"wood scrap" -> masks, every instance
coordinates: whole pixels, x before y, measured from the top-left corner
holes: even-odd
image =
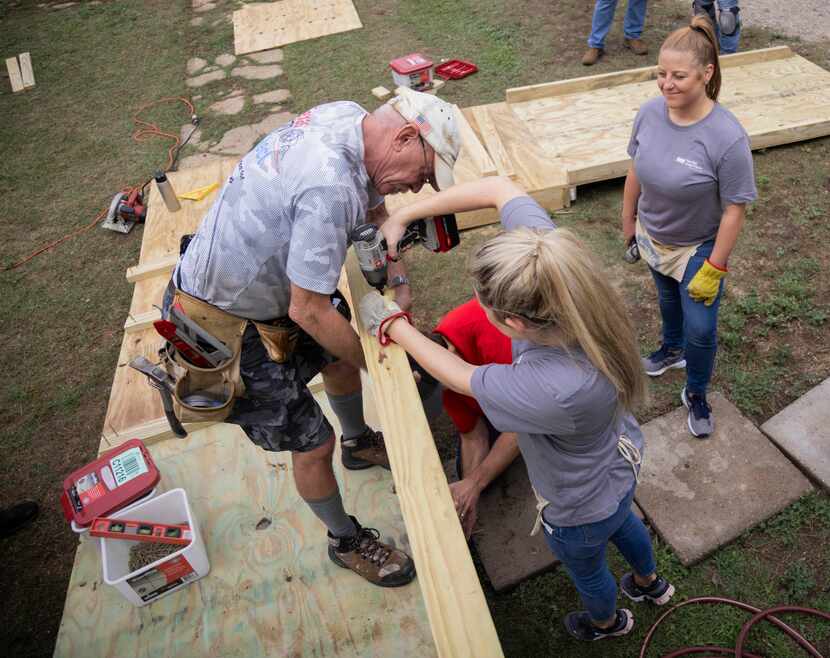
[[[377,86],[371,90],[372,95],[377,98],[382,100],[390,96],[392,92],[384,86]]]
[[[35,82],[31,59],[30,52],[26,52],[19,55],[19,59],[22,81],[25,88],[35,87]]]
[[[21,91],[24,89],[24,85],[20,68],[16,57],[12,57],[5,60],[11,86],[12,93],[16,93]]]

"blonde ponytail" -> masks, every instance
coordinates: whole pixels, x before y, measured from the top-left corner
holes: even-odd
[[[502,233],[484,243],[472,256],[470,266],[475,288],[482,304],[490,308],[502,323],[509,316],[519,317],[541,336],[555,336],[556,342],[567,348],[579,347],[593,364],[616,387],[621,404],[629,410],[646,396],[646,383],[632,325],[621,300],[599,265],[573,234],[566,230],[542,230],[521,229]]]
[[[717,101],[721,87],[722,78],[719,57],[719,48],[714,27],[707,15],[699,14],[692,17],[690,25],[676,30],[667,37],[661,46],[661,50],[671,50],[691,53],[702,68],[710,64],[714,67],[713,74],[706,86],[706,94],[712,101]]]

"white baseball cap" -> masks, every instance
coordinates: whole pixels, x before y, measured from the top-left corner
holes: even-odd
[[[442,100],[433,95],[415,91],[407,87],[399,87],[396,91],[397,96],[388,102],[407,120],[418,125],[421,137],[430,144],[435,153],[434,170],[436,183],[441,191],[454,185],[453,169],[461,147],[461,140],[453,105]]]

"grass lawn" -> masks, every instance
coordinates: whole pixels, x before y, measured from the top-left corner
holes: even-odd
[[[221,2],[195,27],[189,0],[121,0],[52,11],[32,1],[0,3],[0,53],[32,52],[37,87],[14,96],[0,79],[0,227],[0,264],[5,265],[89,222],[122,186],[141,182],[166,160],[166,142],[132,142],[132,113],[146,101],[186,94],[184,65],[189,56],[211,59],[233,49],[232,28],[223,17],[236,2]],[[0,271],[0,365],[6,376],[0,388],[0,420],[4,428],[0,505],[26,497],[40,501],[43,514],[33,527],[0,543],[5,560],[0,587],[9,594],[0,642],[14,656],[51,656],[76,542],[61,516],[57,498],[62,477],[95,456],[131,291],[123,272],[137,261],[142,229],[127,237],[95,228],[11,271]],[[733,258],[720,324],[720,348],[714,386],[759,424],[830,374],[827,240],[830,202],[830,138],[755,153],[760,199],[753,207]],[[277,83],[293,92],[288,109],[296,112],[332,99],[352,99],[371,109],[379,104],[368,91],[379,84],[392,86],[386,63],[394,57],[419,50],[435,59],[458,57],[474,60],[482,70],[468,79],[446,85],[440,95],[462,106],[502,100],[506,87],[641,66],[654,61],[622,50],[621,14],[608,40],[608,57],[589,71],[579,64],[590,22],[590,0],[524,1],[358,1],[364,29],[285,47],[285,76]],[[666,545],[656,542],[660,569],[676,583],[680,597],[711,595],[734,597],[759,607],[791,602],[830,610],[830,497],[816,492],[693,568],[683,568]],[[496,595],[482,578],[506,656],[633,656],[655,613],[637,606],[633,639],[576,648],[565,636],[558,619],[577,604],[574,589],[560,570],[529,580],[511,592]],[[555,221],[574,230],[595,250],[627,298],[645,352],[660,340],[656,296],[646,269],[622,263],[618,223],[622,196],[622,180],[580,187],[578,201]],[[444,281],[463,280],[467,253],[496,230],[490,227],[465,233],[454,257],[410,256],[418,322],[425,327],[471,294],[468,285],[446,286]],[[732,644],[745,615],[721,609],[681,610],[659,635],[653,655],[690,644]],[[788,44],[824,68],[830,68],[830,43],[804,44],[766,30],[745,30],[742,49]],[[654,0],[649,5],[647,37],[653,48],[686,17],[686,2]],[[642,422],[677,407],[682,376],[674,372],[652,384],[652,401],[637,412]],[[777,632],[759,628],[750,638],[750,650],[778,658],[803,654]],[[203,142],[217,139],[224,130],[260,119],[267,110],[248,104],[240,116],[205,119]],[[173,132],[189,118],[179,104],[155,108],[148,116]],[[233,89],[235,81],[223,80],[198,89],[197,111]],[[808,623],[803,631],[830,653],[830,625]],[[439,449],[447,456],[454,440],[445,417],[434,426]],[[273,81],[245,82],[247,91],[268,91]],[[623,565],[612,549],[613,568],[620,574]]]

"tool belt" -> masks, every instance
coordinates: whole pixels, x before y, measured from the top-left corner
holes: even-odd
[[[172,304],[180,304],[185,314],[203,329],[225,344],[234,356],[215,367],[207,368],[196,366],[174,350],[167,352],[166,367],[176,380],[173,397],[175,411],[181,422],[222,422],[230,415],[235,399],[245,396],[245,387],[241,377],[240,366],[243,337],[249,320],[234,315],[176,289]],[[256,328],[270,358],[277,363],[284,363],[296,346],[299,333],[297,325],[287,317],[268,322],[252,321]]]

